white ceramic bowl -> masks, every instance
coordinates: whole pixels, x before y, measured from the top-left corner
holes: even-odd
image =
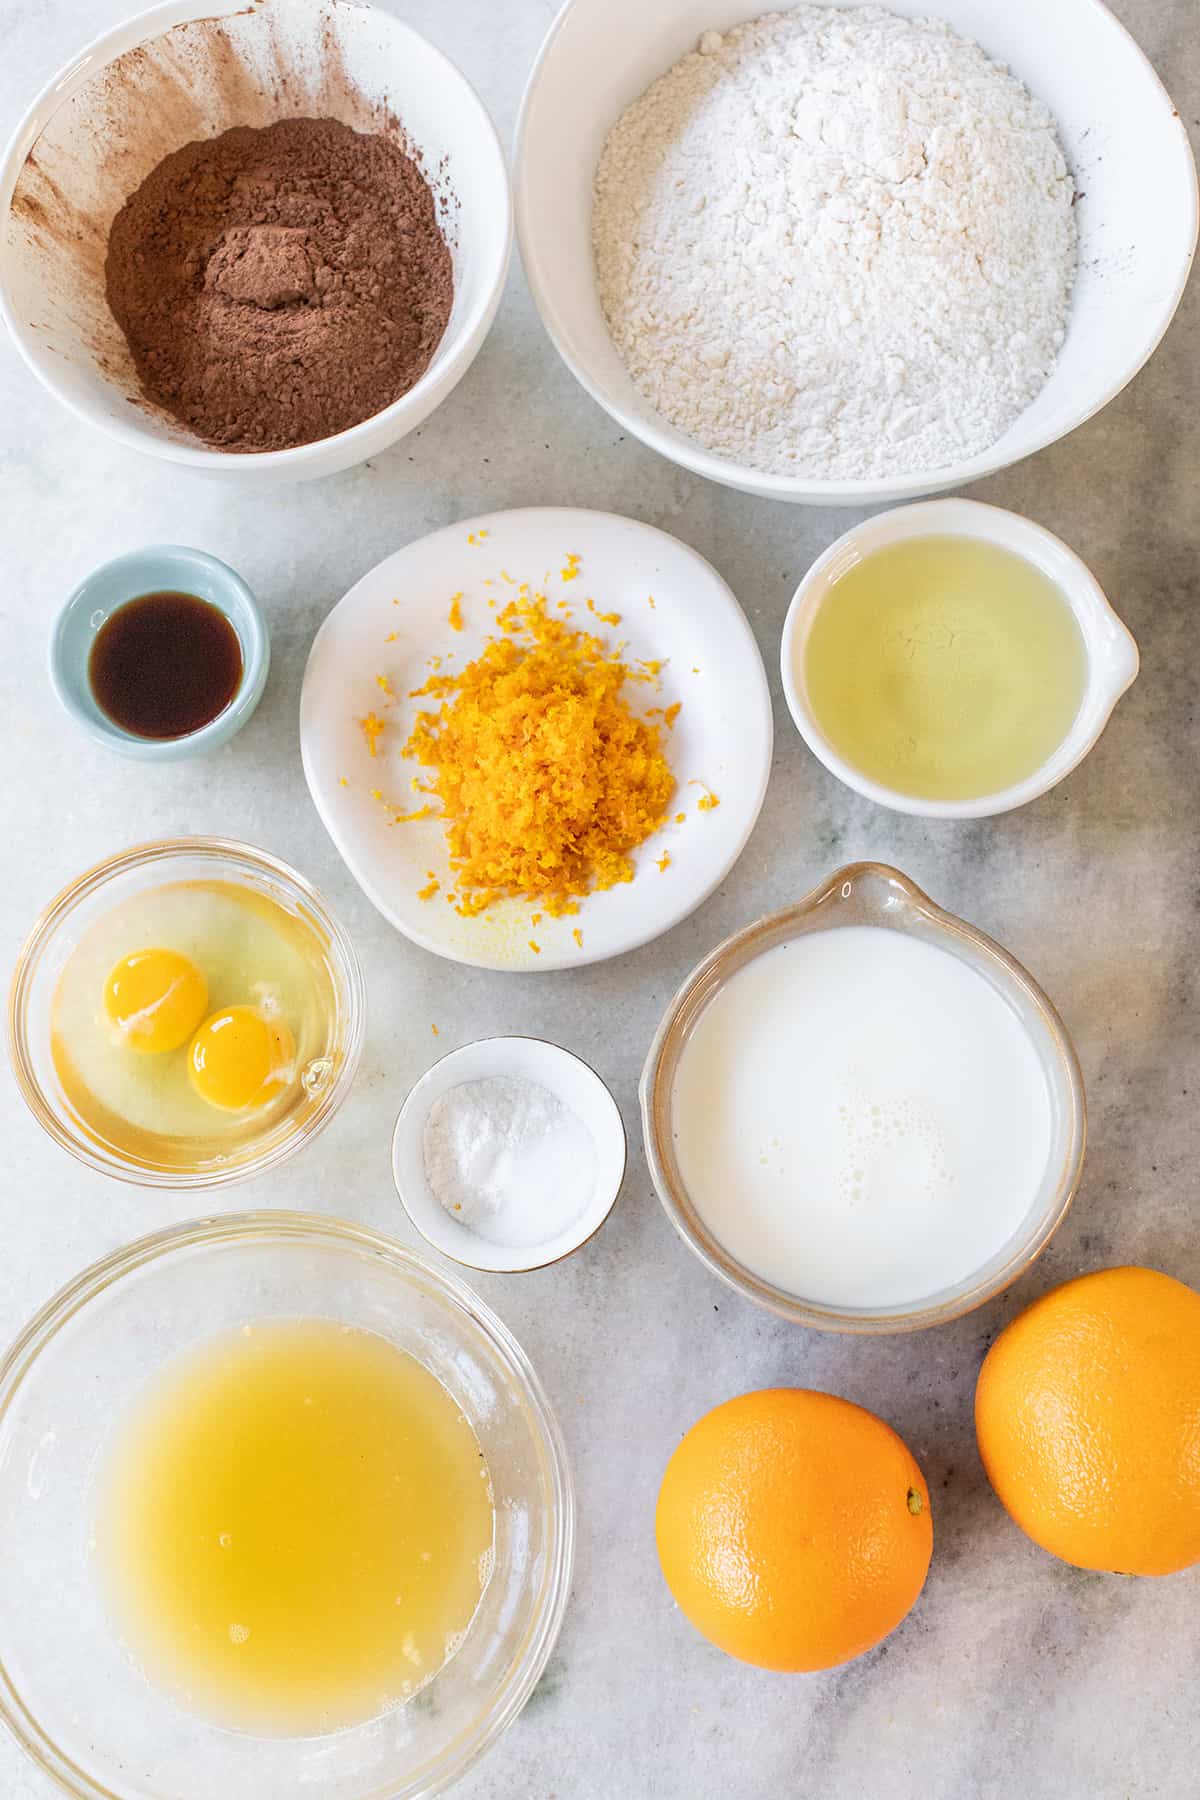
[[[1100,0],[890,0],[890,10],[915,18],[934,14],[1008,66],[1054,111],[1079,190],[1080,264],[1068,334],[1058,365],[1040,396],[989,451],[958,464],[883,480],[831,481],[772,475],[711,454],[662,419],[636,389],[611,341],[596,292],[590,234],[594,170],[607,133],[626,107],[711,29],[726,29],[793,0],[568,0],[544,44],[526,91],[517,138],[515,183],[521,255],[536,304],[556,347],[585,389],[628,431],[681,466],[749,493],[796,502],[843,504],[894,501],[959,486],[1018,461],[1074,430],[1118,394],[1152,353],[1174,314],[1190,268],[1198,231],[1196,171],[1183,122],[1140,49]]]
[[[606,1084],[586,1063],[568,1051],[545,1040],[520,1037],[495,1037],[471,1043],[442,1057],[412,1088],[399,1114],[393,1138],[393,1172],[400,1199],[413,1225],[425,1240],[444,1255],[465,1266],[495,1272],[517,1272],[543,1268],[564,1258],[590,1240],[605,1222],[619,1194],[626,1168],[627,1144],[621,1114]],[[424,1172],[423,1131],[431,1108],[440,1097],[461,1084],[501,1077],[527,1080],[546,1088],[587,1126],[594,1145],[596,1166],[594,1191],[583,1211],[569,1227],[535,1245],[518,1247],[493,1243],[449,1216],[437,1199]]]
[[[781,646],[781,683],[793,720],[811,750],[832,774],[862,795],[890,809],[923,817],[964,819],[991,816],[1014,809],[1048,791],[1072,771],[1097,742],[1118,700],[1135,680],[1139,666],[1138,647],[1086,565],[1064,542],[1026,517],[971,499],[942,499],[905,507],[878,515],[844,534],[816,560],[797,589],[785,620]],[[816,721],[808,695],[804,669],[808,638],[815,618],[833,583],[854,563],[887,544],[928,535],[957,536],[991,542],[1028,560],[1054,582],[1072,611],[1083,637],[1086,659],[1085,695],[1070,729],[1051,757],[1026,780],[994,794],[963,801],[940,801],[910,796],[872,781],[840,756]]]
[[[400,20],[371,5],[326,0],[170,0],[108,31],[79,53],[44,89],[21,121],[0,164],[0,310],[29,369],[76,417],[125,445],[186,467],[265,485],[332,474],[379,452],[418,426],[457,384],[484,342],[504,285],[512,245],[511,196],[503,152],[483,104],[454,64]],[[122,203],[166,153],[239,124],[260,127],[300,113],[335,118],[358,130],[379,130],[389,112],[398,117],[439,190],[455,197],[444,220],[454,264],[455,299],[444,337],[424,375],[407,394],[348,431],[292,449],[258,454],[210,450],[181,426],[142,403],[129,352],[104,298],[104,254],[110,222]]]

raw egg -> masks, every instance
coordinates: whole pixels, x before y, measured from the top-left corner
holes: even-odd
[[[222,1110],[236,1112],[265,1106],[289,1086],[295,1074],[295,1042],[287,1025],[251,1005],[233,1005],[211,1015],[195,1034],[189,1050],[188,1067],[193,1089],[203,1100]]]
[[[142,1054],[158,1054],[175,1050],[188,1041],[203,1018],[208,1002],[207,979],[188,957],[170,949],[148,948],[123,957],[110,971],[104,986],[103,1002],[106,1015],[119,1032],[122,1045]]]

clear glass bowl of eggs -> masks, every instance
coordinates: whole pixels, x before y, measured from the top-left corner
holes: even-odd
[[[365,1011],[364,981],[352,943],[315,890],[287,864],[251,846],[210,837],[149,844],[120,853],[75,881],[54,900],[34,926],[19,956],[10,994],[9,1029],[12,1066],[25,1099],[48,1134],[90,1167],[140,1184],[182,1188],[222,1186],[280,1163],[323,1128],[349,1090],[361,1050]]]

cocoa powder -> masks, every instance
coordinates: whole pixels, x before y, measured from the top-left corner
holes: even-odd
[[[416,162],[390,136],[361,134],[331,119],[294,118],[261,129],[239,128],[186,146],[163,159],[125,203],[111,225],[105,271],[108,303],[128,342],[145,396],[216,448],[266,452],[304,444],[349,428],[381,410],[409,390],[425,371],[445,330],[453,299],[453,268],[429,184]]]

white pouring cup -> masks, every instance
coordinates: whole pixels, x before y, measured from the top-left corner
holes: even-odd
[[[782,688],[794,722],[811,751],[832,774],[855,791],[891,810],[929,818],[969,819],[996,815],[1026,804],[1064,779],[1094,747],[1116,706],[1139,672],[1138,646],[1087,566],[1060,538],[1024,516],[974,500],[951,498],[914,504],[884,512],[843,534],[814,562],[797,589],[786,616],[781,643]],[[1026,779],[994,793],[970,799],[941,801],[906,794],[872,780],[842,757],[818,723],[808,693],[805,669],[808,638],[818,613],[835,583],[853,564],[893,543],[925,536],[956,536],[994,544],[1031,562],[1053,582],[1075,618],[1085,645],[1086,672],[1083,696],[1072,725],[1051,756]]]

